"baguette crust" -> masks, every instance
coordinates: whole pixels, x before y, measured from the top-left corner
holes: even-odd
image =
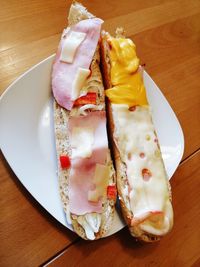
[[[133,213],[130,209],[129,199],[123,194],[123,190],[127,184],[127,180],[126,167],[125,163],[121,160],[120,153],[115,143],[113,138],[115,127],[112,113],[112,109],[110,101],[106,99],[107,106],[108,126],[108,130],[110,138],[110,142],[112,145],[112,153],[114,161],[115,168],[116,170],[117,186],[120,203],[123,216],[128,226],[130,232],[132,236],[133,236],[137,239],[142,242],[154,242],[160,240],[161,236],[157,236],[143,231],[136,226],[131,226],[131,218],[133,217]],[[111,69],[109,54],[109,46],[107,42],[107,38],[109,34],[105,32],[102,32],[100,49],[101,57],[101,69],[103,74],[104,80],[104,85],[106,89],[110,88],[112,87],[110,73],[110,67]],[[124,31],[121,27],[116,30],[117,37],[124,37]],[[172,200],[171,195],[171,188],[168,180],[168,188],[170,196],[170,201]]]
[[[69,170],[64,170],[60,168],[59,157],[60,154],[66,154],[71,155],[71,148],[69,140],[68,129],[68,124],[69,116],[73,113],[63,108],[54,100],[54,123],[56,146],[58,166],[59,189],[64,211],[65,211],[68,224],[71,223],[74,230],[78,235],[84,239],[88,239],[85,232],[84,228],[78,223],[78,217],[84,218],[84,215],[78,216],[74,214],[70,214],[69,207],[69,200],[68,196],[69,188]],[[88,89],[92,88],[92,91],[96,90],[98,97],[97,104],[102,106],[102,110],[105,110],[105,101],[104,90],[99,64],[100,59],[99,54],[99,47],[98,45],[91,64],[92,74],[91,78],[88,80],[86,85]],[[106,199],[103,204],[103,210],[101,216],[101,222],[99,232],[95,234],[95,240],[105,236],[107,232],[111,227],[114,216],[115,206],[115,201]],[[75,1],[71,6],[69,14],[68,21],[69,26],[74,24],[84,19],[93,18],[94,16],[86,10],[87,9],[80,4]],[[109,184],[115,183],[115,173],[112,162],[111,157],[109,151],[106,164],[110,169]],[[73,110],[73,112],[77,112],[77,110]]]

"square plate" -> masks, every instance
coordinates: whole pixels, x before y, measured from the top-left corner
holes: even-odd
[[[57,174],[56,175],[57,166],[53,121],[53,100],[51,92],[51,71],[52,65],[55,55],[53,55],[33,67],[11,84],[8,88],[2,95],[0,99],[0,123],[1,127],[0,136],[0,144],[2,151],[10,166],[13,170],[20,181],[32,195],[51,215],[68,228],[72,230],[71,225],[68,225],[65,216],[59,194]],[[157,133],[166,170],[169,178],[173,175],[182,157],[184,149],[184,139],[182,130],[177,118],[166,99],[148,74],[144,70],[144,81],[147,91],[148,100],[152,108],[152,114],[154,123]],[[115,215],[113,226],[108,235],[110,235],[122,229],[125,225],[118,210]]]

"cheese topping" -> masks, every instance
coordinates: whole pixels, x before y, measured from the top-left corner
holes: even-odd
[[[156,140],[157,140],[151,118],[149,107],[137,106],[134,111],[130,111],[128,104],[112,104],[112,112],[115,126],[114,137],[117,146],[120,152],[120,157],[127,167],[127,176],[130,189],[129,195],[130,202],[130,206],[135,218],[141,218],[146,213],[150,211],[155,211],[164,212],[160,215],[151,216],[146,220],[140,224],[141,228],[148,229],[149,232],[154,233],[157,231],[161,235],[163,234],[171,228],[173,219],[173,214],[171,204],[169,201],[169,194],[165,171]]]
[[[60,61],[62,61],[68,63],[72,63],[74,59],[75,54],[77,49],[86,37],[86,33],[80,32],[71,31],[66,38],[64,43],[62,49],[60,57]]]
[[[90,127],[74,127],[72,131],[71,140],[72,154],[72,158],[80,157],[83,158],[87,158],[91,157],[92,153],[92,146],[94,142],[94,129]]]
[[[106,91],[106,95],[112,103],[127,104],[129,105],[129,107],[137,105],[148,105],[145,88],[144,86],[142,77],[140,71],[138,71],[139,65],[139,60],[136,54],[136,48],[134,44],[130,39],[120,38],[110,38],[108,41],[111,46],[110,52],[111,68],[111,82],[113,87],[107,90]]]
[[[140,227],[143,231],[151,233],[155,235],[163,235],[167,233],[172,226],[173,214],[172,206],[170,201],[168,200],[166,201],[165,216],[162,215],[164,214],[156,214],[143,222],[144,223],[140,224]]]
[[[110,72],[112,88],[106,90],[106,95],[109,99],[111,103],[113,119],[115,127],[114,132],[114,140],[120,153],[121,160],[126,164],[128,184],[123,191],[123,196],[127,206],[132,211],[133,215],[131,221],[131,225],[139,225],[139,229],[156,235],[163,235],[171,229],[173,222],[173,212],[170,200],[168,186],[164,166],[158,145],[157,139],[152,121],[150,110],[146,96],[146,92],[139,63],[139,60],[136,54],[136,48],[134,44],[130,39],[109,37],[108,41],[110,49],[109,54],[111,66]]]
[[[108,185],[108,181],[110,176],[110,171],[108,166],[100,164],[96,164],[95,172],[94,176],[93,181],[95,188],[94,190],[90,190],[88,193],[88,201],[95,202],[96,202],[101,198],[106,196],[106,190]]]
[[[79,67],[76,74],[75,78],[72,85],[72,94],[71,98],[73,101],[77,99],[78,97],[79,99],[81,89],[82,89],[87,78],[90,73],[90,70],[89,69],[81,68]]]

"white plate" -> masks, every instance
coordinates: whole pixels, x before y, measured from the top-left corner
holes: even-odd
[[[32,195],[51,215],[68,228],[73,229],[67,224],[60,200],[58,186],[58,181],[56,173],[56,155],[54,137],[51,88],[50,86],[51,80],[51,70],[54,54],[32,68],[10,85],[0,99],[0,143],[2,151],[8,162],[18,178],[21,182]],[[174,113],[169,104],[149,75],[144,71],[144,79],[147,91],[149,101],[152,107],[153,119],[158,136],[166,169],[169,177],[173,175],[182,157],[184,148],[184,139],[181,127]],[[115,233],[124,227],[124,223],[120,216],[116,212],[113,227],[108,235]]]

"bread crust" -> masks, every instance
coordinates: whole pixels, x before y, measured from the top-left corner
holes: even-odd
[[[57,160],[59,184],[59,189],[64,211],[65,211],[68,223],[71,220],[71,224],[74,230],[78,235],[84,239],[88,239],[85,232],[84,228],[78,223],[78,216],[69,212],[69,199],[68,195],[69,189],[69,175],[70,169],[64,170],[60,167],[59,158],[59,154],[64,154],[71,155],[71,148],[69,140],[68,129],[68,120],[71,112],[63,108],[54,100],[54,122],[55,136],[57,156]],[[105,101],[104,90],[101,73],[99,67],[99,63],[100,59],[99,54],[99,47],[98,45],[91,64],[92,73],[92,77],[88,80],[88,88],[92,83],[92,86],[96,88],[98,97],[98,104],[103,106],[103,111],[105,108]],[[115,201],[113,200],[106,199],[103,204],[103,210],[101,216],[101,223],[100,227],[99,232],[95,234],[95,240],[105,236],[107,232],[111,227],[114,216],[115,206]],[[85,7],[75,1],[71,6],[69,14],[68,21],[69,26],[73,25],[81,20],[90,18],[95,17],[87,11]],[[115,183],[115,173],[109,150],[106,165],[110,167],[110,172],[109,183]],[[83,217],[85,215],[80,215]]]
[[[161,236],[157,236],[143,231],[137,226],[131,226],[131,219],[134,215],[128,206],[129,200],[122,192],[127,183],[126,164],[121,160],[120,153],[114,141],[114,135],[115,127],[112,113],[112,109],[110,101],[106,99],[107,108],[108,125],[108,129],[110,140],[111,145],[112,143],[112,154],[116,171],[117,185],[118,195],[122,212],[122,214],[132,236],[133,236],[138,240],[142,242],[154,242],[160,240]],[[110,74],[110,70],[109,45],[107,41],[109,34],[106,32],[102,31],[100,48],[101,60],[101,70],[103,74],[104,85],[106,89],[110,88],[112,87]],[[124,29],[120,28],[116,30],[117,37],[124,37]],[[168,180],[168,188],[170,196],[170,201],[172,200],[171,195],[171,188]]]

